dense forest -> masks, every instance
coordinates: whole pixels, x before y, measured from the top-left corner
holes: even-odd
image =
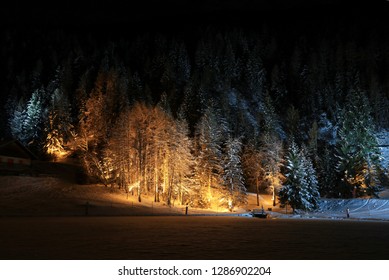
[[[289,203],[295,209],[314,209],[319,197],[354,197],[373,196],[387,184],[387,171],[382,167],[375,132],[389,128],[389,35],[387,28],[373,22],[336,17],[331,24],[321,19],[308,23],[304,20],[285,23],[263,20],[253,27],[216,24],[196,26],[181,26],[178,31],[153,29],[143,32],[114,25],[73,28],[36,26],[26,27],[9,27],[2,30],[0,39],[1,85],[0,138],[16,138],[44,159],[54,160],[64,157],[78,158],[90,180],[112,187],[117,187],[138,196],[140,202],[143,195],[153,195],[156,202],[189,204],[200,207],[225,207],[231,209],[245,203],[245,192],[270,191],[283,204]]]

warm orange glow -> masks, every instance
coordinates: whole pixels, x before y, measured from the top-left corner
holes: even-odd
[[[63,147],[59,148],[55,146],[49,146],[47,149],[47,154],[51,155],[52,156],[56,159],[62,159],[67,157],[68,154],[69,153],[62,148]]]

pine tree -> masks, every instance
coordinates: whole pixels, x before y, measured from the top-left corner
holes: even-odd
[[[44,147],[45,152],[49,155],[56,159],[60,157],[65,154],[65,151],[63,138],[60,133],[58,129],[58,119],[57,115],[53,112],[52,111],[49,115],[48,124],[46,128],[46,137]]]
[[[173,148],[174,154],[172,160],[174,165],[175,181],[174,179],[175,190],[175,194],[181,205],[191,202],[193,197],[193,184],[194,158],[191,152],[193,148],[193,144],[192,140],[189,136],[189,131],[187,122],[183,118],[179,117],[175,122],[175,136],[171,140],[174,144]]]
[[[286,85],[286,77],[285,72],[284,65],[279,66],[275,65],[272,70],[271,75],[271,85],[270,89],[272,93],[272,96],[274,96],[274,104],[275,104],[277,108],[282,108],[283,104],[285,104],[285,99],[287,95],[288,91]]]
[[[374,124],[370,114],[369,104],[367,99],[364,94],[358,91],[351,91],[347,99],[348,103],[343,111],[341,125],[338,131],[339,139],[337,143],[337,153],[338,161],[336,167],[337,172],[340,179],[338,183],[340,197],[357,197],[365,195],[376,195],[379,190],[379,184],[378,175],[380,167],[379,161],[380,155],[377,140],[374,134]]]
[[[19,102],[15,107],[9,118],[9,126],[12,137],[22,142],[24,142],[25,137],[24,132],[24,124],[26,116],[26,114],[22,101],[19,101]]]
[[[245,181],[248,186],[251,187],[251,191],[255,190],[257,206],[259,206],[259,193],[261,184],[265,177],[265,171],[263,167],[262,160],[262,154],[259,149],[255,148],[253,144],[249,144],[244,146],[244,152],[242,158],[242,165]]]
[[[44,149],[46,153],[55,159],[66,156],[66,151],[65,147],[67,143],[72,137],[74,133],[73,128],[71,117],[71,107],[69,102],[63,91],[58,87],[58,82],[54,81],[51,83],[54,88],[51,93],[49,100],[49,104],[47,105],[49,113],[48,114],[48,118],[45,122],[45,136]]]
[[[313,166],[313,164],[307,153],[305,149],[301,150],[302,156],[302,160],[303,166],[305,170],[306,180],[308,188],[308,192],[307,203],[306,209],[312,209],[310,210],[317,208],[319,201],[320,196],[318,182],[317,178],[316,171]]]
[[[264,66],[260,55],[260,51],[258,47],[251,51],[247,60],[244,71],[244,82],[247,86],[246,91],[250,93],[253,97],[255,102],[259,102],[263,100],[263,96],[266,91],[266,70]]]
[[[285,173],[286,181],[279,193],[281,205],[289,204],[292,208],[294,213],[295,209],[307,210],[314,210],[317,206],[319,196],[316,173],[311,163],[304,150],[300,150],[293,141],[286,156]]]
[[[101,162],[103,158],[103,152],[106,146],[108,139],[108,132],[111,128],[111,123],[107,123],[112,119],[112,111],[107,110],[106,94],[104,94],[106,86],[105,72],[101,71],[96,80],[95,85],[80,113],[79,118],[77,135],[74,136],[75,145],[81,153],[81,161],[87,173],[91,177],[99,180],[104,172],[103,171]]]
[[[224,134],[226,129],[223,125],[224,122],[215,108],[208,107],[201,118],[196,130],[196,174],[199,188],[199,202],[201,207],[210,207],[213,199],[213,194],[222,188],[222,176],[223,172],[222,161],[222,147]]]
[[[320,156],[318,162],[318,174],[319,190],[322,196],[337,197],[335,185],[336,185],[336,178],[337,176],[335,167],[338,159],[335,156],[334,147],[325,146],[323,151]]]
[[[316,163],[318,162],[318,125],[316,121],[314,121],[310,130],[309,131],[308,148],[308,152],[312,160]]]
[[[25,113],[25,118],[23,124],[23,129],[22,142],[26,144],[31,144],[38,145],[41,135],[41,130],[42,124],[44,120],[44,109],[42,106],[42,96],[44,92],[43,89],[39,89],[34,91],[30,99],[27,104],[27,107]]]
[[[263,119],[262,123],[262,127],[264,134],[269,135],[271,135],[278,138],[283,139],[285,138],[285,133],[283,130],[278,116],[273,105],[273,101],[268,93],[265,93],[263,97],[264,99],[261,110],[262,119]]]
[[[274,207],[276,204],[276,197],[279,190],[284,179],[284,177],[281,172],[283,151],[282,148],[282,143],[280,139],[275,134],[265,133],[261,138],[261,157],[262,159],[261,164],[264,171],[264,179],[267,183],[267,187],[271,190],[272,195],[273,205]]]
[[[227,150],[224,168],[224,173],[223,177],[226,190],[227,198],[227,203],[228,209],[232,212],[235,207],[244,204],[246,201],[246,189],[244,185],[244,181],[242,168],[241,163],[241,155],[242,144],[239,138],[234,139],[230,138],[225,145]]]
[[[287,134],[288,132],[289,139],[297,139],[299,138],[299,134],[300,128],[299,130],[300,120],[300,114],[298,109],[297,109],[292,105],[290,105],[287,110],[286,113],[286,117],[285,124]]]

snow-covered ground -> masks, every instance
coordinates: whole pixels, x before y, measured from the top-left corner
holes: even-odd
[[[292,214],[290,209],[276,207],[272,207],[272,211],[268,211],[271,218],[296,219],[302,218],[305,219],[341,219],[364,220],[385,220],[389,221],[389,206],[388,191],[383,191],[380,199],[321,199],[318,210],[311,212],[297,211],[297,214]],[[271,196],[261,195],[261,202],[264,202],[265,211],[268,207],[271,207]],[[249,194],[249,202],[253,203],[254,194]],[[350,218],[347,218],[346,209],[349,209]]]
[[[295,218],[318,219],[339,219],[362,220],[376,220],[389,221],[389,200],[385,199],[322,199],[318,210],[313,212],[307,212],[297,211],[297,214],[291,215],[292,214],[286,215],[279,212],[271,213],[274,218]],[[349,218],[347,218],[347,208],[349,211]]]
[[[142,197],[142,203],[138,202],[136,196],[128,195],[122,191],[116,188],[108,188],[101,185],[80,185],[67,181],[62,178],[48,177],[8,176],[0,176],[0,216],[81,216],[86,215],[86,210],[90,216],[119,215],[181,215],[185,214],[185,206],[175,203],[171,208],[162,202],[160,203],[154,203],[152,197]],[[223,214],[223,209],[208,210],[189,208],[189,214]],[[245,211],[240,208],[240,212]]]
[[[154,203],[152,197],[143,197],[142,204],[138,202],[136,196],[127,195],[122,191],[97,185],[81,185],[69,182],[60,178],[44,177],[10,176],[0,176],[0,216],[83,216],[87,214],[91,216],[151,215],[185,215],[185,206],[176,203],[172,208],[163,203]],[[189,208],[188,215],[214,215],[245,216],[250,217],[251,210],[264,208],[271,218],[286,219],[306,218],[346,219],[346,209],[349,208],[350,214],[350,219],[364,219],[389,220],[389,208],[388,191],[382,193],[383,199],[356,199],[352,200],[332,199],[322,199],[319,211],[307,213],[303,212],[293,215],[290,208],[286,209],[272,206],[271,195],[259,195],[259,205],[257,207],[256,194],[250,193],[248,197],[248,203],[245,207],[236,209],[232,214],[224,209],[203,209]]]
[[[261,203],[263,202],[266,211],[271,206],[273,211],[267,211],[271,218],[278,219],[335,219],[364,220],[376,220],[389,221],[389,191],[387,190],[380,193],[380,199],[321,199],[319,207],[316,211],[309,212],[299,211],[295,214],[291,213],[291,209],[289,208],[272,207],[271,204],[271,195],[260,195]],[[253,206],[254,202],[255,194],[249,194],[249,205]],[[347,219],[347,208],[349,211],[350,217]],[[254,206],[254,208],[260,208],[255,206]]]

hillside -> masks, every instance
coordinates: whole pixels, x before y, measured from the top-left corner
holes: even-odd
[[[48,177],[8,176],[0,176],[0,207],[1,211],[0,216],[55,216],[104,215],[183,215],[185,212],[185,206],[177,205],[170,207],[163,203],[154,203],[151,197],[143,197],[142,203],[139,203],[136,196],[127,195],[125,192],[116,188],[109,188],[96,184],[81,185],[62,178]],[[190,214],[208,214],[221,213],[222,209],[216,211],[197,209],[190,209]],[[241,208],[238,212],[245,212]]]
[[[83,216],[87,214],[91,216],[151,215],[184,215],[186,206],[176,205],[169,207],[163,203],[154,203],[152,197],[144,197],[142,203],[137,202],[136,196],[127,195],[124,191],[114,188],[108,188],[98,184],[81,185],[62,178],[48,177],[8,176],[0,176],[0,216]],[[219,209],[212,210],[189,208],[189,215],[242,215],[247,216],[252,209],[264,207],[272,218],[309,218],[342,219],[346,218],[346,208],[350,209],[350,219],[366,219],[389,220],[389,203],[387,190],[381,194],[382,199],[355,199],[351,200],[339,199],[322,199],[318,210],[310,213],[302,212],[292,215],[289,208],[272,207],[271,195],[260,195],[260,207],[256,206],[256,195],[250,192],[248,196],[248,203],[245,208],[241,208],[232,213]]]

